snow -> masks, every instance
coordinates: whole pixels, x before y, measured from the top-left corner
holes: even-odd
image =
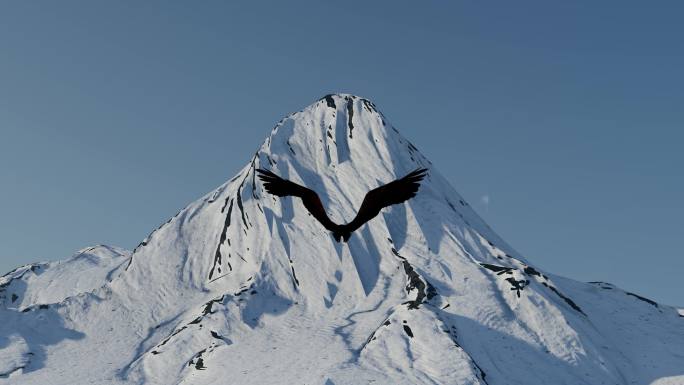
[[[86,250],[61,263],[28,265],[0,279],[0,359],[0,383],[25,384],[276,384],[293,383],[334,385],[351,384],[682,384],[684,373],[684,320],[680,310],[660,304],[605,283],[582,283],[547,273],[510,247],[484,222],[420,152],[392,126],[371,101],[355,96],[335,93],[278,122],[250,162],[232,179],[180,211],[148,236],[132,253],[108,247]],[[423,166],[430,170],[417,196],[405,204],[388,208],[353,234],[348,244],[334,242],[331,235],[310,216],[298,199],[268,196],[254,173],[260,166],[317,191],[333,221],[350,222],[367,191]]]
[[[55,303],[59,302],[70,296],[90,291],[98,288],[115,277],[130,257],[130,252],[123,249],[102,245],[82,249],[70,258],[62,261],[37,263],[27,265],[18,268],[0,278],[0,303],[5,307],[20,309],[33,305]]]

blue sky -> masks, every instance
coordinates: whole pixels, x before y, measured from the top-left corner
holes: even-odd
[[[684,37],[681,2],[590,1],[324,2],[44,2],[3,3],[0,16],[0,271],[37,260],[64,258],[83,247],[100,242],[132,249],[140,240],[179,209],[234,175],[247,161],[277,120],[330,92],[349,92],[372,99],[404,136],[412,140],[503,238],[543,269],[580,280],[604,280],[664,303],[684,305],[684,253],[679,243],[684,237],[684,179],[681,168],[684,163]]]

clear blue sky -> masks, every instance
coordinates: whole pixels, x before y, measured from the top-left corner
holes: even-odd
[[[2,3],[0,17],[0,271],[37,260],[65,258],[86,245],[106,243],[131,249],[153,229],[184,206],[233,176],[244,165],[278,119],[330,92],[349,92],[372,99],[402,133],[413,141],[505,240],[545,270],[584,281],[603,280],[667,304],[684,305],[684,253],[681,242],[684,237],[684,154],[684,4],[679,1],[541,1],[462,2],[391,1],[226,2],[22,1]]]

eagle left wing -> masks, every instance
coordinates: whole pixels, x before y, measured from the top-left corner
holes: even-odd
[[[270,171],[262,169],[257,169],[259,179],[264,182],[264,186],[267,192],[280,197],[289,196],[295,196],[301,199],[306,209],[328,230],[333,231],[340,227],[330,220],[317,193],[312,190],[282,178]]]

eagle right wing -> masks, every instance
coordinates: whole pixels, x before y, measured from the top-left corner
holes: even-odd
[[[420,183],[427,173],[427,169],[420,168],[413,171],[402,178],[393,181],[370,191],[365,196],[356,216],[353,221],[346,225],[349,232],[353,232],[365,223],[379,214],[380,210],[385,207],[396,204],[402,203],[415,196],[420,186]]]
[[[320,199],[316,192],[303,186],[282,178],[270,171],[262,169],[257,169],[259,179],[262,181],[267,192],[278,197],[291,196],[299,197],[302,201],[306,209],[329,231],[334,231],[338,227],[327,215]]]

